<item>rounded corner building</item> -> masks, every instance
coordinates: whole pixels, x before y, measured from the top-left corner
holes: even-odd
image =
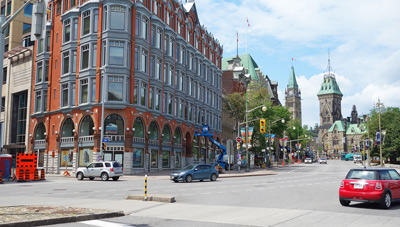
[[[145,172],[179,168],[187,164],[215,162],[216,148],[206,138],[194,135],[203,125],[208,125],[212,130],[214,140],[221,142],[222,118],[221,68],[222,46],[206,28],[200,24],[194,1],[157,0],[54,0],[48,3],[46,27],[42,37],[36,41],[34,51],[29,138],[29,153],[38,153],[38,166],[50,173],[59,173],[65,170],[74,172],[78,168],[100,160],[115,160],[123,164],[124,174],[128,175]]]

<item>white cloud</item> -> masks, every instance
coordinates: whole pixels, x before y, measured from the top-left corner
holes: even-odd
[[[350,115],[352,106],[356,105],[359,114],[368,113],[379,98],[387,106],[399,107],[400,97],[397,93],[400,89],[400,28],[400,15],[397,11],[400,7],[400,0],[385,0],[381,1],[371,0],[304,0],[300,1],[286,0],[197,0],[196,5],[198,10],[200,21],[224,45],[224,56],[228,57],[236,54],[236,32],[239,31],[239,47],[242,54],[246,45],[246,33],[248,28],[249,54],[269,57],[264,59],[256,58],[258,65],[266,65],[283,68],[287,72],[288,62],[281,60],[296,57],[296,68],[307,67],[311,69],[309,75],[297,70],[302,76],[298,77],[298,81],[302,94],[303,123],[313,127],[315,123],[319,123],[319,105],[317,94],[324,75],[315,73],[324,72],[327,62],[327,50],[330,49],[332,66],[340,88],[343,94],[342,105],[342,114],[344,118]],[[279,81],[279,98],[284,104],[284,92],[288,79],[288,74],[270,79]],[[269,69],[261,68],[264,74],[269,74]],[[247,27],[246,17],[248,17],[251,27]]]

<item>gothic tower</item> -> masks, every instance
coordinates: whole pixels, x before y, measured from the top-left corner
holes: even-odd
[[[328,65],[326,73],[324,75],[324,79],[322,84],[320,90],[317,95],[319,100],[320,108],[320,119],[319,134],[318,136],[320,141],[323,143],[327,140],[327,132],[334,122],[338,120],[342,120],[341,107],[341,102],[343,94],[342,94],[336,81],[335,75],[332,71],[330,63],[330,58],[328,58]]]
[[[285,105],[289,110],[292,114],[292,119],[298,120],[300,123],[300,125],[302,125],[302,121],[301,100],[301,92],[298,86],[295,75],[294,68],[292,65],[288,84],[285,93]]]

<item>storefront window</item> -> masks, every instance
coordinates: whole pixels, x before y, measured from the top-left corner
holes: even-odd
[[[158,139],[158,129],[157,125],[154,121],[152,122],[151,123],[149,127],[149,131],[150,133],[149,135],[149,139],[156,140]]]
[[[87,166],[88,165],[92,162],[93,158],[93,153],[91,148],[81,148],[79,151],[79,164],[77,164],[81,167]]]
[[[60,161],[61,161],[60,165],[61,169],[63,167],[72,167],[73,163],[73,149],[63,149],[61,152],[61,156]]]
[[[162,168],[170,168],[170,151],[163,151],[162,154]]]
[[[141,148],[133,148],[133,168],[136,168],[143,167],[143,149]]]
[[[158,151],[156,150],[151,150],[151,168],[158,168]]]
[[[37,153],[38,160],[37,167],[44,167],[44,150],[38,150]]]
[[[170,129],[168,125],[165,125],[163,129],[162,134],[163,134],[162,137],[163,142],[171,142],[170,131]]]

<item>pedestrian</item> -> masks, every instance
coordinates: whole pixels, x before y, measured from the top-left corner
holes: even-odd
[[[238,171],[240,174],[241,160],[242,159],[238,159],[237,162]]]

